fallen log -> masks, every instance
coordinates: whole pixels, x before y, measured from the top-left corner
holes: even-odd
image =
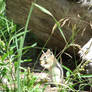
[[[90,73],[92,75],[92,37],[82,48],[78,53],[79,53],[81,58],[82,58],[82,62],[80,66],[81,66],[80,68],[83,72],[83,69],[86,73],[87,74],[89,75]],[[91,76],[87,78],[89,79],[89,83],[92,84],[92,76]],[[92,85],[91,84],[90,90],[90,92],[92,92]]]
[[[87,1],[85,5],[85,2],[83,2],[87,0],[37,0],[37,4],[45,8],[50,11],[57,20],[57,21],[62,20],[61,23],[62,27],[61,25],[62,31],[63,31],[67,41],[69,41],[70,37],[72,36],[74,40],[74,43],[79,44],[81,46],[83,46],[92,36],[92,14],[89,6],[91,5],[90,3],[92,3],[92,0],[89,1],[89,5]],[[30,20],[29,25],[29,29],[32,29],[32,31],[37,37],[39,39],[45,42],[46,42],[50,35],[52,31],[53,25],[54,27],[55,22],[52,17],[42,12],[42,11],[35,7],[33,10],[31,19]],[[7,14],[8,18],[13,19],[15,23],[19,24],[23,26],[25,25],[27,18],[29,12],[30,6],[34,0],[7,0],[6,2]],[[63,38],[58,29],[56,29],[53,34],[47,45],[49,47],[53,48],[57,47],[58,48],[63,49],[66,43],[65,42]],[[78,1],[80,2],[75,2]]]

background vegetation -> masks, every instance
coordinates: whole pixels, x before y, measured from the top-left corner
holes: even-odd
[[[16,24],[13,23],[13,21],[8,20],[6,15],[5,2],[4,0],[0,0],[0,92],[4,92],[2,91],[9,92],[40,92],[44,92],[44,91],[46,87],[44,84],[44,86],[41,90],[41,87],[40,89],[41,83],[36,83],[37,77],[32,74],[34,73],[30,72],[30,68],[28,68],[26,69],[20,66],[22,62],[30,61],[31,63],[31,58],[27,60],[28,59],[22,59],[22,56],[31,48],[35,47],[37,45],[36,42],[30,46],[24,46],[24,43],[26,35],[29,31],[27,27],[28,27],[29,20],[31,17],[32,11],[34,7],[38,7],[42,12],[47,14],[52,17],[56,24],[61,34],[61,35],[64,39],[66,43],[66,45],[63,51],[62,50],[62,54],[66,48],[67,49],[71,45],[73,41],[69,44],[68,43],[66,40],[66,39],[60,26],[60,24],[50,12],[42,7],[34,3],[32,5],[30,9],[29,15],[28,16],[27,21],[24,28],[21,28],[19,29]],[[68,68],[67,67],[63,65],[63,67],[66,71],[65,78],[65,83],[62,88],[62,90],[58,90],[61,92],[69,92],[69,90],[73,91],[74,92],[78,92],[85,89],[85,86],[89,86],[92,85],[89,81],[87,77],[92,77],[89,75],[85,75],[87,76],[81,75],[78,64],[77,66],[76,64],[76,69],[73,71]],[[42,49],[44,48],[46,44],[42,47]],[[76,60],[75,58],[75,62],[77,62]],[[70,37],[73,38],[73,37],[74,36]],[[48,40],[50,39],[49,37]],[[61,89],[61,87],[59,88]]]

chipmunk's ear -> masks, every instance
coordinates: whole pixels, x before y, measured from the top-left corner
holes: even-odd
[[[49,48],[46,53],[48,55],[49,55],[51,51],[50,50]]]
[[[53,55],[53,53],[49,48],[46,53],[51,54],[49,55]]]
[[[47,52],[51,52],[49,48],[47,51]]]

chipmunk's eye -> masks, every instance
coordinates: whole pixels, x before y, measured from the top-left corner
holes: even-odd
[[[50,56],[51,55],[54,53],[50,52]]]
[[[44,56],[44,59],[46,59],[46,56]]]

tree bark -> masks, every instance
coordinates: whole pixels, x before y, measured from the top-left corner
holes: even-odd
[[[37,0],[36,4],[40,5],[50,11],[58,21],[62,19],[65,19],[60,23],[65,25],[61,26],[62,30],[63,31],[65,36],[68,42],[69,41],[71,36],[75,38],[74,43],[78,44],[82,46],[92,37],[92,18],[92,13],[88,11],[88,6],[82,6],[82,4],[74,2],[72,1],[74,0]],[[31,29],[33,33],[38,37],[36,38],[43,40],[45,42],[46,42],[50,35],[52,31],[53,25],[54,27],[55,22],[52,17],[42,12],[42,11],[35,7],[33,10],[31,19],[30,20],[29,25],[29,29]],[[29,11],[31,5],[33,1],[34,0],[7,0],[7,15],[9,18],[14,20],[14,22],[23,26],[25,25]],[[63,49],[66,43],[65,42],[59,30],[58,31],[57,27],[47,45],[49,47],[55,48],[56,47],[62,49]]]

